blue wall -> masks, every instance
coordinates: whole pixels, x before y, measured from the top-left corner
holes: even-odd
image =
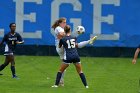
[[[98,2],[103,0],[76,0],[79,2],[75,2],[75,0],[35,0],[38,1],[33,0],[29,0],[29,2],[23,2],[23,4],[22,4],[20,0],[1,0],[0,7],[0,40],[2,39],[3,35],[9,31],[9,23],[12,22],[16,22],[19,27],[16,32],[20,32],[23,36],[25,40],[25,44],[30,45],[54,45],[54,37],[50,34],[51,28],[51,24],[55,21],[53,20],[63,16],[67,18],[67,24],[71,25],[72,29],[74,29],[76,25],[76,20],[74,24],[73,22],[72,24],[71,19],[74,18],[82,21],[77,24],[78,25],[82,25],[86,28],[86,33],[78,37],[78,41],[88,40],[89,39],[91,35],[98,35],[99,37],[97,41],[95,42],[94,46],[107,47],[137,47],[140,43],[140,0],[112,0],[112,4],[102,4],[101,9],[101,15],[102,17],[106,17],[109,15],[113,15],[113,20],[110,16],[107,20],[111,22],[110,24],[107,22],[100,22],[105,20],[96,15],[95,5],[91,2],[93,1],[97,1]],[[100,32],[96,31],[99,27],[94,26],[94,21],[96,22],[97,21],[101,23]],[[60,1],[67,1],[60,4],[58,8],[59,12],[58,14],[57,12],[57,8],[55,3],[53,2],[59,2]],[[33,13],[36,15],[28,16],[24,16],[25,14],[30,15],[28,14]],[[114,35],[112,34],[116,33],[118,34],[111,37],[106,35],[110,35]],[[23,8],[16,5],[20,5],[20,4],[24,5],[24,7]],[[26,20],[21,21],[22,18],[25,18]],[[39,33],[34,34],[38,30]],[[29,33],[33,33],[34,35],[28,34]],[[78,9],[76,10],[75,8],[74,10],[74,6]],[[56,7],[56,12],[54,11],[55,9]],[[107,0],[105,1],[109,1],[111,0]],[[23,15],[22,13],[23,10]]]

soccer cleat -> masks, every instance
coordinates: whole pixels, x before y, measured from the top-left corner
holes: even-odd
[[[93,43],[97,38],[97,36],[95,36],[91,38],[89,42],[89,44],[93,44]]]
[[[59,83],[59,86],[64,86],[64,80],[62,78]]]
[[[85,88],[90,88],[87,86],[85,86]]]
[[[58,86],[57,85],[53,85],[52,87],[57,88]]]
[[[15,79],[19,79],[19,77],[15,75],[16,76],[11,77]]]

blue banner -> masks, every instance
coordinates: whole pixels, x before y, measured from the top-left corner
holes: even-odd
[[[0,7],[0,40],[2,39],[3,35],[7,33],[9,30],[9,23],[14,22],[16,22],[17,26],[16,30],[21,34],[25,41],[26,46],[27,45],[54,45],[55,41],[53,36],[50,31],[51,31],[51,26],[54,22],[56,20],[61,17],[66,17],[67,19],[67,24],[71,25],[73,32],[79,24],[85,27],[86,31],[84,34],[78,37],[78,42],[87,40],[91,37],[97,35],[98,37],[97,41],[95,42],[94,46],[104,47],[137,47],[140,43],[140,11],[139,13],[140,7],[140,0],[1,0]]]

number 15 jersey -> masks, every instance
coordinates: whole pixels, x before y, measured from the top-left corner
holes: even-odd
[[[71,36],[67,36],[63,37],[61,40],[60,38],[59,46],[62,46],[62,44],[65,50],[64,56],[64,60],[69,60],[67,61],[78,59],[80,60],[79,57],[76,46],[76,38]]]

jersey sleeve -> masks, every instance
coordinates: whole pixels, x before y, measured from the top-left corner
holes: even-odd
[[[20,34],[17,35],[17,39],[19,42],[23,41],[23,40]]]

